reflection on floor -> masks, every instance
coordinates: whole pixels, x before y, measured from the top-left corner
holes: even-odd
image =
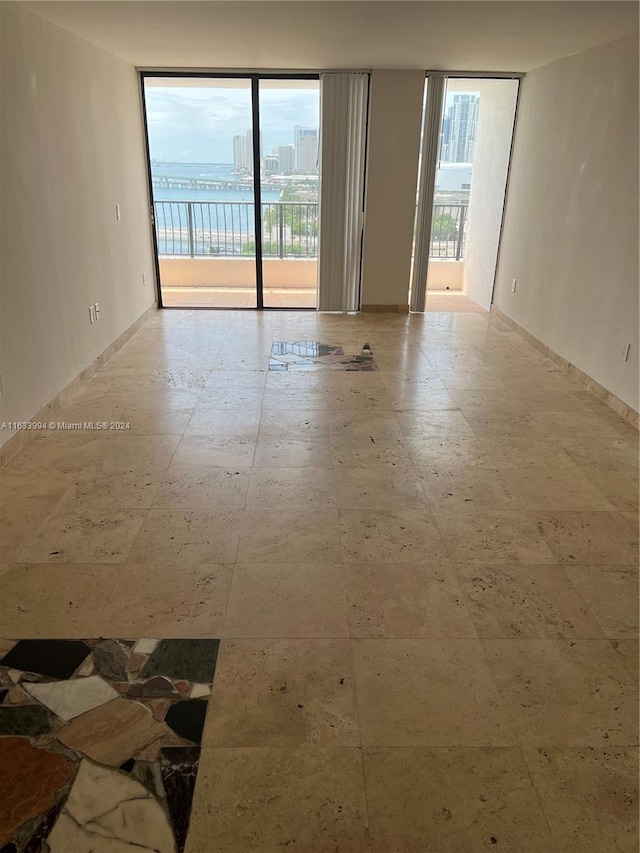
[[[217,639],[193,640],[39,640],[2,641],[0,666],[0,760],[3,770],[0,780],[0,843],[8,842],[4,850],[62,853],[134,849],[167,853],[184,850],[200,752],[200,744],[219,646]]]
[[[286,342],[276,341],[272,346],[269,367],[269,371],[308,370],[319,370],[374,371],[378,369],[368,342],[364,344],[358,355],[346,355],[342,347],[324,344],[317,341],[302,341]]]
[[[431,312],[477,312],[484,313],[483,309],[466,295],[459,291],[446,291],[428,290],[426,300],[426,311]]]
[[[42,431],[0,470],[1,637],[46,639],[83,638],[64,668],[59,654],[2,640],[4,726],[0,744],[5,763],[25,770],[1,777],[11,806],[0,849],[24,852],[28,829],[44,814],[61,839],[54,852],[173,850],[181,842],[166,777],[165,749],[197,750],[203,704],[207,705],[185,853],[270,853],[279,849],[321,853],[473,853],[491,849],[528,853],[630,853],[637,850],[637,433],[490,314],[474,312],[346,316],[308,312],[225,312],[165,311],[153,316],[56,417],[87,428]],[[379,370],[268,370],[274,342],[321,341],[354,354],[368,341]],[[148,667],[160,648],[146,638],[214,643],[203,657],[207,672]],[[184,762],[170,761],[172,790],[183,792],[178,817],[186,827],[195,753],[184,753]],[[197,726],[179,729],[170,709],[198,702]],[[128,815],[134,808],[155,814],[153,839]],[[174,746],[146,753],[159,728]],[[124,709],[121,726],[106,718],[114,707]],[[91,421],[122,425],[120,429],[89,429]],[[96,806],[96,788],[106,792],[104,813]]]
[[[244,308],[256,308],[256,293],[255,288],[217,288],[197,287],[193,288],[179,287],[162,287],[162,298],[164,307]],[[270,308],[316,308],[316,292],[307,288],[298,290],[290,288],[284,289],[264,288],[264,305]]]

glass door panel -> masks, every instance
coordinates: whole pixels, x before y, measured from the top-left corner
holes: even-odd
[[[489,310],[493,285],[519,81],[515,79],[461,78],[448,77],[446,83],[440,127],[427,281],[426,310]]]
[[[317,299],[318,220],[319,188],[319,79],[260,79],[259,86],[261,165],[262,242],[263,295],[265,308],[316,308]]]
[[[251,80],[236,78],[179,78],[146,76],[144,86],[151,178],[162,304],[167,307],[253,308],[257,306],[255,248],[255,223]]]

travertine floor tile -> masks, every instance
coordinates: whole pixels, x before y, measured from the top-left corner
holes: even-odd
[[[172,637],[220,637],[224,620],[231,581],[232,564],[212,564],[191,565],[183,561],[174,565],[155,562],[151,572],[147,563],[139,564],[128,562],[118,567],[119,575],[99,621],[93,630],[98,626],[100,635]]]
[[[398,421],[404,433],[408,438],[417,439],[423,439],[443,435],[450,436],[454,435],[458,436],[463,435],[473,436],[473,432],[462,412],[458,411],[444,410],[446,411],[422,411],[418,412],[402,411],[397,414]]]
[[[305,411],[298,408],[283,411],[263,410],[259,426],[261,436],[306,435],[306,434],[329,435],[330,412],[326,411]]]
[[[70,485],[58,505],[58,509],[81,511],[88,507],[99,509],[145,509],[150,507],[161,480],[161,474],[157,471],[145,471],[138,468],[107,472],[97,472],[89,465],[70,480]]]
[[[153,503],[153,508],[174,508],[216,511],[244,508],[249,481],[250,469],[236,468],[191,467],[181,468],[170,466],[163,476],[155,493]]]
[[[433,748],[416,747],[399,749],[365,748],[363,754],[373,853],[396,851],[407,853],[482,853],[493,848],[523,853],[560,853],[551,837],[540,803],[519,750],[515,748]]]
[[[195,410],[191,407],[173,408],[157,406],[148,409],[135,404],[126,408],[121,417],[116,418],[129,424],[129,434],[154,436],[161,435],[182,435],[190,421]]]
[[[577,592],[561,566],[527,565],[501,566],[459,566],[458,571],[463,592],[480,637],[487,638],[596,638],[604,636],[603,630]]]
[[[569,438],[565,444],[565,452],[572,460],[576,464],[589,475],[594,472],[610,472],[614,471],[633,472],[638,471],[638,442],[637,437],[630,439],[617,439],[609,441],[586,439],[581,442]]]
[[[507,484],[520,501],[524,508],[530,510],[582,510],[605,511],[612,510],[613,506],[577,467],[573,470],[566,468],[557,471],[546,467],[530,467],[523,471],[513,470],[503,471],[503,477]]]
[[[620,511],[637,513],[640,507],[640,486],[638,474],[635,470],[625,471],[598,471],[586,470],[585,473],[589,480],[604,495],[614,508]]]
[[[268,509],[329,507],[335,505],[333,469],[329,467],[319,468],[297,467],[293,468],[277,467],[272,468],[260,467],[252,469],[247,496],[247,506]]]
[[[309,468],[330,467],[332,463],[331,450],[327,436],[307,434],[303,436],[285,435],[277,437],[259,435],[256,446],[253,464],[257,468],[272,468],[276,467],[291,468]]]
[[[240,385],[234,387],[228,386],[217,387],[213,386],[205,387],[198,400],[198,405],[221,409],[254,409],[260,406],[264,392],[263,387],[253,387],[247,388]]]
[[[532,519],[525,512],[511,511],[477,511],[471,512],[436,511],[434,517],[451,558],[455,563],[470,565],[505,564],[547,564],[555,562],[551,551],[538,531]]]
[[[197,405],[185,430],[186,435],[221,437],[219,436],[229,436],[241,441],[253,441],[257,438],[260,421],[260,406],[255,406],[250,408],[228,409],[221,409],[206,405]],[[185,447],[193,447],[192,443],[185,443]]]
[[[420,393],[408,392],[391,393],[390,398],[393,409],[398,412],[407,411],[423,411],[427,412],[457,410],[458,406],[449,390],[435,388],[432,390],[421,391]]]
[[[210,701],[203,739],[204,746],[236,747],[356,746],[360,743],[352,668],[351,644],[349,640],[223,640],[217,665],[215,688]]]
[[[359,640],[353,640],[354,666],[362,742],[364,746],[506,746],[514,744],[515,740],[479,641],[475,640]]]
[[[195,563],[234,562],[236,555],[242,515],[242,510],[231,510],[213,511],[170,509],[152,509],[147,512],[137,537],[129,553],[129,560],[136,563],[181,565]]]
[[[95,431],[46,431],[33,437],[20,451],[9,459],[3,469],[3,474],[13,472],[37,474],[48,479],[79,471],[94,460],[96,449],[104,444],[104,432],[100,439]]]
[[[184,853],[277,853],[292,847],[315,853],[370,853],[360,749],[351,748],[316,748],[299,749],[203,749],[188,842]]]
[[[119,472],[129,470],[138,470],[142,472],[161,472],[169,465],[180,440],[180,435],[158,435],[151,438],[145,435],[117,433],[104,433],[104,440],[96,439],[98,449],[83,473],[93,470],[98,474],[105,472]]]
[[[610,638],[629,639],[638,638],[638,569],[633,566],[577,566],[567,565],[566,570],[574,585],[604,630],[605,635]]]
[[[0,627],[2,634],[14,637],[40,637],[63,638],[71,635],[88,636],[96,631],[96,626],[103,622],[102,617],[106,602],[114,587],[119,573],[119,566],[109,565],[87,564],[59,565],[17,564],[0,570]]]
[[[607,640],[484,640],[483,644],[500,694],[508,710],[510,720],[522,746],[628,746],[637,743],[637,727],[636,690],[626,669]]]
[[[91,508],[75,511],[54,510],[18,554],[17,562],[50,563],[118,563],[125,559],[141,527],[145,514],[145,510],[132,510],[101,509]]]
[[[595,850],[606,850],[612,853],[635,853],[638,848],[638,801],[637,756],[635,750],[605,747],[579,749],[545,748],[525,748],[524,755],[528,768],[546,813],[558,850],[564,853],[590,853]]]
[[[292,562],[310,560],[324,561],[326,560],[339,561],[341,557],[337,511],[323,508],[313,509],[294,509],[290,508],[266,510],[249,507],[245,512],[237,555],[238,562]]]
[[[523,508],[522,504],[505,480],[503,473],[497,470],[459,466],[434,467],[420,469],[420,481],[429,506],[435,511],[519,510]]]
[[[640,666],[639,643],[639,639],[628,639],[624,640],[614,639],[610,643],[625,665],[632,678],[637,682],[640,675]]]
[[[365,434],[341,433],[332,432],[330,437],[331,459],[334,467],[361,467],[370,468],[388,466],[397,472],[401,470],[410,469],[413,464],[405,442],[400,436],[378,440]]]
[[[252,389],[263,389],[267,380],[268,372],[264,366],[262,370],[215,370],[211,371],[207,378],[206,385],[207,388],[241,388],[245,390]]]
[[[431,514],[426,508],[400,506],[393,509],[375,510],[340,510],[340,523],[342,535],[342,546],[345,562],[380,562],[399,563],[442,558],[446,556],[445,548]]]
[[[469,638],[477,636],[475,626],[468,612],[452,568],[446,559],[433,559],[418,564],[358,563],[345,565],[348,613],[352,636],[366,638]]]
[[[173,466],[179,468],[195,466],[226,467],[236,466],[242,468],[251,467],[255,448],[255,439],[251,438],[217,434],[205,435],[191,434],[188,429],[179,444],[171,462]]]
[[[333,500],[336,506],[346,509],[352,508],[369,509],[394,508],[398,506],[425,506],[426,502],[417,473],[411,468],[404,469],[401,475],[391,466],[380,465],[369,467],[337,467],[334,472],[333,482],[334,492]]]
[[[28,497],[11,498],[3,494],[1,485],[0,492],[3,497],[0,507],[0,525],[2,532],[0,536],[0,558],[5,562],[15,561],[24,547],[32,541],[34,532],[38,529],[43,519],[47,518],[66,490],[66,486],[62,486],[55,497],[40,496],[32,498]]]
[[[538,511],[530,514],[538,529],[558,563],[617,565],[638,565],[638,528],[637,519],[621,513],[611,512],[551,512]]]
[[[341,563],[325,563],[298,562],[278,564],[236,564],[234,571],[223,636],[231,638],[251,637],[256,638],[318,638],[349,637],[344,586],[344,572]]]

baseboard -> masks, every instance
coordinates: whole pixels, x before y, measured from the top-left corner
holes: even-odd
[[[101,353],[54,397],[54,398],[28,420],[34,422],[51,420],[50,416],[61,409],[96,372],[107,362],[158,309],[157,305],[154,303]],[[20,450],[34,435],[38,434],[38,430],[20,430],[13,434],[9,440],[0,448],[0,466],[4,464]]]
[[[404,314],[409,313],[409,305],[379,304],[363,304],[360,310],[364,313],[397,313]]]
[[[491,305],[491,312],[503,322],[573,379],[583,385],[602,402],[636,428],[640,427],[640,415],[634,409],[608,390],[571,362],[557,353],[494,305]]]

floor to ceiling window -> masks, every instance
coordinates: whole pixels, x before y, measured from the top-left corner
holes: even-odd
[[[462,303],[475,305],[486,310],[490,307],[502,217],[519,82],[517,78],[492,78],[433,75],[427,77],[425,89],[424,126],[417,208],[415,249],[411,283],[412,295],[411,308],[417,311],[429,309],[431,302],[441,305],[445,293],[449,304],[455,306],[455,296]]]
[[[319,77],[310,74],[299,77],[183,75],[142,74],[150,173],[162,305],[168,307],[251,308],[315,308],[317,300],[317,274],[319,206]]]

